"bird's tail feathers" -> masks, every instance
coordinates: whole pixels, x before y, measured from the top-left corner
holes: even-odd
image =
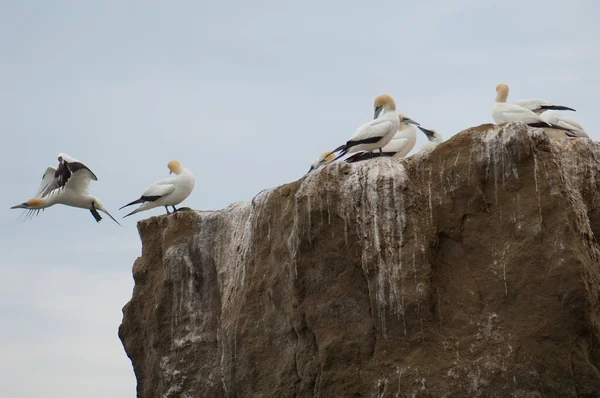
[[[142,207],[141,205],[140,207],[131,212],[124,216],[122,217],[124,218],[128,217],[137,213],[146,209],[142,209]]]
[[[141,198],[138,199],[133,201],[125,205],[118,209],[120,210],[126,207],[136,204],[145,202],[145,200]]]
[[[330,154],[332,154],[339,151],[343,151],[347,149],[347,145],[345,144],[343,144],[336,148],[337,149],[332,150]]]
[[[106,214],[116,223],[120,226],[122,225],[109,213],[109,212],[104,209],[101,210]]]

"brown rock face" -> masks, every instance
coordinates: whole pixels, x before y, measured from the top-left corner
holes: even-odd
[[[216,212],[183,212],[142,221],[138,224],[144,250],[133,266],[135,285],[132,300],[126,305],[119,335],[136,371],[139,397],[467,397],[551,397],[600,396],[600,251],[595,237],[600,231],[600,145],[587,139],[552,141],[542,132],[518,123],[504,126],[485,125],[464,131],[432,151],[403,160],[377,159],[355,164],[335,163],[315,171],[301,180],[260,194],[253,203],[236,203]]]

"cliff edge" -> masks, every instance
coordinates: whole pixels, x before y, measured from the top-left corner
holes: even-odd
[[[516,122],[504,126],[484,125],[461,132],[429,153],[421,153],[404,160],[378,159],[352,164],[338,162],[321,168],[298,181],[263,192],[252,202],[235,203],[220,211],[184,212],[142,220],[138,225],[143,251],[133,266],[135,285],[131,301],[125,307],[119,335],[135,369],[139,397],[403,397],[407,396],[558,397],[593,396],[600,394],[600,247],[595,237],[600,233],[600,145],[588,139],[552,141],[541,131]]]

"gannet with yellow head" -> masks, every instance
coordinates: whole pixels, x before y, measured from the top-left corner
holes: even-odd
[[[405,157],[412,149],[416,142],[417,131],[415,126],[419,126],[419,123],[416,122],[402,113],[397,113],[398,123],[398,127],[397,131],[390,142],[381,149],[379,156],[383,156],[397,158]],[[361,152],[347,158],[346,161],[351,163],[368,159],[372,157],[372,154],[368,152]]]
[[[338,158],[346,154],[363,150],[369,152],[379,149],[381,155],[382,149],[391,141],[399,127],[399,120],[396,114],[396,105],[394,100],[389,94],[381,94],[374,99],[374,119],[364,124],[358,128],[353,136],[344,144],[334,150],[333,152],[341,151]]]
[[[325,151],[320,154],[318,158],[313,161],[309,170],[307,173],[311,173],[310,172],[319,168],[329,163],[334,160],[335,160],[336,156],[333,152],[327,151]]]
[[[553,124],[546,121],[533,111],[515,103],[506,103],[509,92],[508,84],[497,84],[496,91],[497,92],[494,104],[492,106],[492,116],[496,124],[502,124],[510,122],[519,121],[527,123],[530,127],[537,127],[544,128],[549,127],[560,130],[570,131],[570,129]]]
[[[102,218],[98,211],[102,211],[106,214],[118,224],[116,220],[105,208],[99,199],[88,194],[88,187],[91,180],[98,180],[94,173],[86,166],[82,163],[71,158],[63,154],[59,154],[59,165],[56,169],[52,167],[48,167],[43,176],[38,192],[37,197],[29,199],[22,203],[11,207],[11,209],[27,209],[26,217],[32,217],[38,214],[40,210],[50,207],[56,204],[61,204],[90,210],[91,213],[98,223]]]
[[[171,174],[175,174],[175,176],[164,179],[154,183],[142,194],[140,198],[121,207],[119,210],[135,204],[142,203],[142,205],[130,213],[124,216],[124,218],[142,211],[148,210],[157,207],[164,206],[168,215],[170,213],[167,206],[172,206],[173,212],[177,211],[175,206],[185,200],[191,193],[194,187],[195,182],[195,178],[191,172],[185,168],[176,160],[171,160],[167,165]]]

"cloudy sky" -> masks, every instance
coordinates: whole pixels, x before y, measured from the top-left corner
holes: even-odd
[[[0,0],[0,150],[5,170],[0,203],[0,381],[3,397],[134,397],[135,377],[116,333],[132,290],[131,265],[141,250],[135,220],[163,213],[157,209],[126,219],[120,228],[107,217],[98,225],[87,211],[57,205],[25,223],[11,207],[34,194],[45,168],[56,163],[56,155],[62,151],[86,163],[100,178],[89,187],[116,216],[120,206],[138,197],[151,182],[168,176],[167,161],[177,159],[196,174],[196,189],[185,204],[198,209],[219,209],[233,201],[248,200],[260,190],[298,179],[321,151],[339,145],[372,116],[372,99],[383,91],[395,96],[399,110],[448,137],[468,127],[491,121],[490,108],[499,81],[511,85],[511,98],[541,98],[577,108],[571,116],[581,123],[595,140],[600,138],[593,120],[600,90],[599,4],[596,0],[540,1],[425,0],[417,2],[395,1],[247,1],[221,2],[195,1],[68,1]]]

